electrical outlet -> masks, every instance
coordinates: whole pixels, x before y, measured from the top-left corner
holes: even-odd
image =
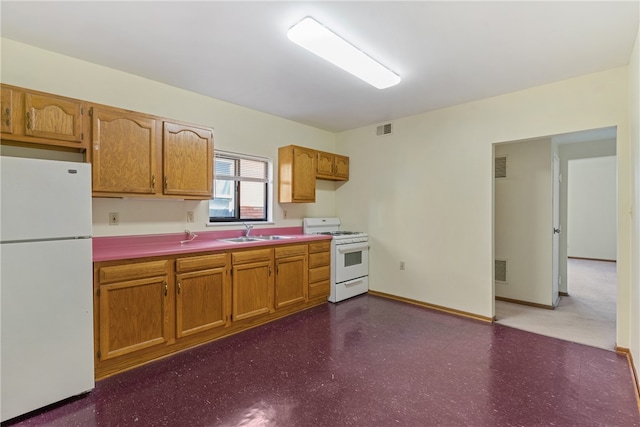
[[[109,225],[119,225],[119,213],[117,212],[110,212],[109,215]]]
[[[405,270],[405,263],[404,261],[400,261],[400,270]]]
[[[187,222],[194,222],[194,212],[192,211],[187,211]]]

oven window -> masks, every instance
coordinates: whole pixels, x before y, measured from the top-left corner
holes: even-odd
[[[350,252],[345,254],[344,257],[344,267],[346,267],[363,264],[362,263],[362,251],[359,251],[355,252]]]

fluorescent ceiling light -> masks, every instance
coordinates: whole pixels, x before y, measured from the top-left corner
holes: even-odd
[[[401,80],[399,76],[315,20],[310,17],[306,17],[287,32],[288,38],[295,43],[379,89],[387,88],[398,84]]]

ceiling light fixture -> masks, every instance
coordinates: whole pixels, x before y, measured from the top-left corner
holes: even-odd
[[[310,17],[306,17],[297,24],[290,28],[287,34],[289,39],[295,43],[379,89],[384,89],[398,84],[402,78],[378,62],[356,47],[333,32],[326,27]]]

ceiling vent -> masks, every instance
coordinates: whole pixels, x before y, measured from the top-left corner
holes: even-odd
[[[392,134],[392,124],[390,123],[389,123],[377,126],[376,133],[377,136],[380,136]]]

